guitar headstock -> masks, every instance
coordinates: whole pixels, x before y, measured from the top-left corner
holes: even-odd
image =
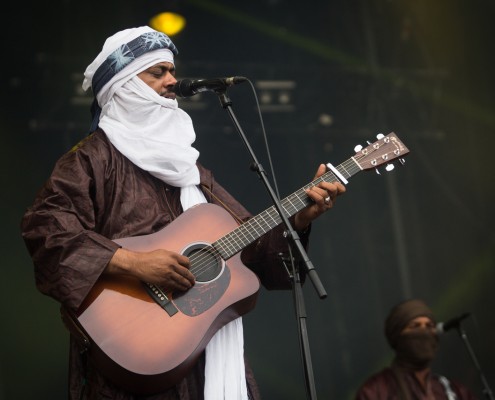
[[[390,164],[396,160],[404,161],[401,159],[409,153],[408,148],[403,144],[396,134],[392,132],[385,136],[379,135],[379,139],[375,142],[370,144],[366,147],[357,149],[356,154],[353,158],[363,170],[367,170],[374,169],[384,164],[392,165]]]

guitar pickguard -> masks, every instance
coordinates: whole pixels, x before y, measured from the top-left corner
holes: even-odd
[[[190,289],[186,292],[180,293],[174,293],[172,297],[172,301],[181,312],[191,317],[199,315],[206,311],[216,304],[223,295],[229,286],[231,279],[230,269],[225,265],[219,277],[212,281],[205,283],[198,282]]]

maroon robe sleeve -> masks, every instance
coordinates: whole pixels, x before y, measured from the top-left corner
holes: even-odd
[[[386,368],[379,373],[375,374],[366,380],[366,382],[361,385],[356,394],[355,400],[398,400],[398,389],[396,381],[390,369]]]
[[[401,400],[403,397],[397,380],[394,375],[392,368],[384,368],[384,369],[368,378],[359,388],[356,393],[355,400]],[[404,379],[405,385],[405,389],[410,391],[409,398],[426,398],[426,394],[419,382],[412,372],[399,372]],[[428,379],[433,398],[440,400],[448,400],[444,387],[439,379],[439,375],[434,374],[430,374]],[[476,398],[468,388],[458,382],[450,381],[451,388],[456,393],[458,400],[476,400]]]
[[[111,240],[96,232],[95,210],[100,206],[96,193],[104,183],[103,164],[98,165],[90,161],[85,152],[74,149],[57,162],[51,176],[39,192],[33,204],[26,212],[21,223],[22,235],[34,263],[36,284],[41,292],[52,297],[68,307],[77,308],[90,290],[119,246]]]

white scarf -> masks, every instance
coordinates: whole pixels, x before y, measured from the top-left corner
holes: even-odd
[[[99,125],[104,131],[113,145],[132,162],[137,166],[170,185],[181,188],[181,202],[184,210],[195,204],[207,202],[204,196],[197,186],[200,182],[199,173],[196,163],[199,153],[196,149],[191,146],[195,139],[195,134],[192,122],[188,114],[179,108],[176,100],[168,99],[159,95],[138,77],[134,76],[115,91],[111,99],[103,106]]]
[[[155,50],[144,54],[136,59],[113,77],[100,91],[97,96],[98,103],[102,109],[99,124],[113,145],[134,164],[168,184],[181,188],[180,200],[184,211],[197,204],[206,202],[203,192],[199,188],[199,173],[196,163],[200,153],[191,145],[195,139],[195,133],[190,116],[178,107],[177,101],[160,96],[136,75],[147,68],[159,62],[173,62],[173,54],[167,50]],[[238,318],[222,328],[215,334],[206,347],[205,383],[204,394],[205,400],[247,400],[247,392],[243,348],[243,333],[242,318]],[[128,41],[151,28],[141,27],[134,31],[128,30],[115,36],[115,44],[110,37],[106,43],[108,53],[121,42]],[[85,74],[84,89],[89,88],[93,74],[105,58],[101,53],[88,68]]]

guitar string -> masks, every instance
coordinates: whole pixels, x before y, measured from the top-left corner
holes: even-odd
[[[223,258],[221,252],[215,247],[219,247],[226,252],[227,259],[280,223],[281,219],[278,212],[275,207],[271,207],[245,223],[210,245],[203,248],[189,258],[194,266],[190,270],[198,277],[207,270],[217,265],[217,258]],[[334,174],[330,171],[317,178],[307,185],[285,198],[281,203],[283,211],[288,215],[293,215],[301,209],[294,204],[291,199],[299,200],[302,206],[307,205],[308,196],[304,196],[305,200],[302,200],[299,192],[305,194],[304,190],[325,180],[330,176],[335,180],[337,179]],[[338,171],[348,178],[358,172],[362,169],[357,161],[367,157],[378,151],[383,146],[376,143],[368,147],[369,152],[360,151],[337,167]],[[264,213],[268,215],[273,223],[265,223],[269,229],[265,230],[258,220],[265,220],[263,217]],[[257,224],[260,229],[264,232],[260,234],[258,229],[252,227],[253,223]],[[382,156],[383,162],[387,161],[387,157]],[[251,239],[245,234],[246,233],[250,235]],[[227,246],[221,243],[226,242]],[[215,259],[212,261],[212,254]],[[228,240],[231,236],[232,240]],[[233,243],[232,247],[229,243]],[[235,237],[237,234],[237,241]],[[231,247],[230,251],[227,250]]]

